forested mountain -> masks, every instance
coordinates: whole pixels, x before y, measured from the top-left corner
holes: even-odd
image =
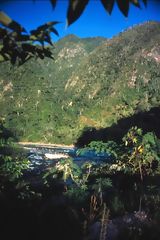
[[[1,118],[5,120],[5,126],[16,133],[20,140],[62,143],[73,143],[81,134],[84,128],[89,127],[97,129],[106,128],[115,124],[120,120],[151,109],[160,106],[160,22],[147,22],[123,32],[111,39],[99,38],[101,37],[81,39],[73,35],[69,35],[56,43],[53,52],[55,58],[54,60],[47,58],[43,60],[39,59],[32,59],[20,66],[13,66],[8,63],[0,63],[0,100]]]

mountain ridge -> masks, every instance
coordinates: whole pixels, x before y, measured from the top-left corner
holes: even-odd
[[[76,36],[71,35],[56,42],[53,52],[55,60],[45,59],[34,59],[30,60],[20,67],[14,67],[7,63],[0,63],[0,87],[1,91],[0,98],[1,118],[5,118],[6,127],[14,131],[21,141],[41,141],[59,143],[74,143],[86,127],[93,127],[98,129],[111,126],[121,119],[126,118],[140,112],[147,111],[153,107],[158,107],[160,102],[159,91],[160,93],[160,72],[159,68],[160,60],[160,22],[151,21],[134,27],[124,31],[111,39],[99,38],[86,38],[82,39]]]

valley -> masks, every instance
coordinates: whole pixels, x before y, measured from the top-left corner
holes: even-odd
[[[118,124],[122,119],[133,118],[138,114],[152,111],[153,108],[158,108],[160,103],[160,70],[159,66],[160,62],[160,47],[159,43],[160,37],[160,23],[156,22],[146,22],[125,31],[116,36],[111,39],[99,38],[87,38],[81,39],[74,35],[69,35],[55,43],[53,50],[54,59],[32,59],[20,66],[13,66],[6,62],[0,64],[0,106],[1,112],[0,117],[5,123],[6,128],[12,131],[19,141],[40,142],[60,144],[76,144],[77,140],[87,131],[102,131]],[[107,140],[107,131],[103,137]],[[118,131],[123,127],[117,125]],[[148,124],[150,129],[151,120]]]

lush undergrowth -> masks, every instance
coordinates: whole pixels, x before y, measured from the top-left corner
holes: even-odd
[[[17,148],[8,135],[4,140],[4,128],[1,129],[0,185],[0,203],[2,232],[7,240],[9,237],[8,229],[12,230],[12,235],[17,239],[21,239],[23,235],[37,239],[41,239],[53,237],[60,240],[65,239],[95,239],[99,240],[106,239],[106,234],[112,239],[121,239],[128,238],[132,240],[152,239],[159,240],[160,202],[160,180],[160,150],[159,141],[154,133],[150,132],[143,134],[142,130],[133,126],[123,138],[120,145],[114,142],[92,142],[84,148],[79,150],[79,154],[90,149],[100,153],[108,153],[108,161],[99,164],[89,161],[80,166],[74,163],[72,159],[68,159],[59,161],[50,169],[39,175],[33,176],[27,174],[28,161],[24,160],[27,153]]]

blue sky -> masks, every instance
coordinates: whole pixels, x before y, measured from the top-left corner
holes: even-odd
[[[90,0],[90,2],[87,6],[83,14],[77,21],[67,28],[66,27],[66,17],[68,2],[67,0],[59,0],[55,10],[53,10],[49,1],[50,0],[36,0],[35,3],[31,0],[0,0],[0,9],[6,12],[11,18],[20,23],[25,27],[28,31],[35,28],[39,25],[43,24],[48,21],[57,20],[62,22],[56,26],[61,38],[68,34],[74,34],[80,37],[90,37],[101,36],[110,38],[115,35],[129,27],[139,23],[142,23],[149,20],[153,20],[160,21],[160,0],[148,0],[148,5],[146,9],[142,3],[142,9],[138,9],[131,4],[128,18],[125,18],[119,10],[115,4],[111,17],[107,14],[99,0]],[[52,37],[55,41],[59,39],[55,36]]]

